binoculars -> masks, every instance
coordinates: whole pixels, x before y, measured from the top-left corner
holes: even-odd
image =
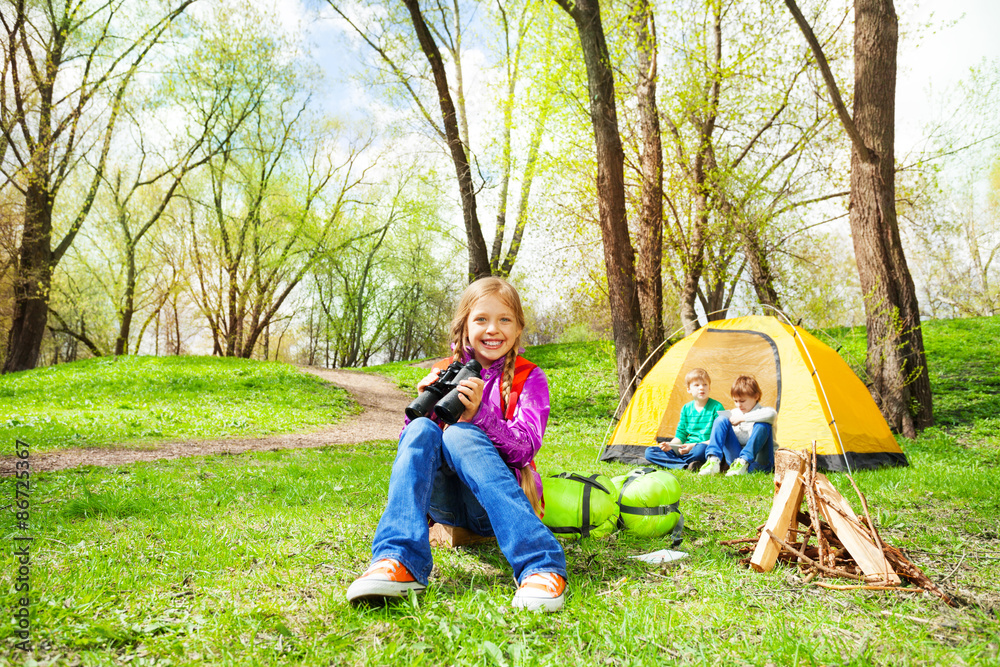
[[[482,368],[479,362],[474,359],[463,365],[457,361],[452,363],[443,371],[433,383],[427,386],[405,410],[406,416],[412,420],[421,417],[430,417],[432,412],[446,424],[454,424],[461,416],[465,410],[465,406],[459,398],[458,386],[463,380],[473,377],[479,377]]]

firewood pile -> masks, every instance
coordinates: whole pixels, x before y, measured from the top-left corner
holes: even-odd
[[[899,551],[884,541],[873,523],[867,501],[850,474],[846,475],[859,497],[864,517],[860,520],[851,506],[816,467],[816,442],[811,454],[781,450],[776,466],[776,489],[774,501],[767,522],[758,528],[758,536],[721,542],[747,557],[740,561],[758,572],[770,571],[778,560],[799,567],[806,580],[824,588],[840,590],[887,590],[903,592],[930,592],[954,607],[956,603]],[[833,578],[852,580],[850,585],[835,584],[823,580]],[[808,511],[801,511],[804,500]],[[911,585],[904,587],[903,579]]]

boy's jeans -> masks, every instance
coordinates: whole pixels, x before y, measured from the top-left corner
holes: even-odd
[[[565,555],[558,541],[537,517],[514,475],[501,458],[494,445],[480,428],[468,423],[457,423],[443,430],[428,418],[419,418],[407,425],[401,436],[389,483],[388,502],[375,533],[372,549],[372,562],[386,558],[396,559],[408,569],[419,583],[426,584],[432,568],[427,519],[428,513],[436,522],[466,527],[480,534],[495,535],[500,549],[511,565],[517,583],[533,573],[554,572],[566,577]]]
[[[663,467],[668,468],[679,469],[684,468],[693,462],[705,461],[706,456],[707,442],[697,443],[687,454],[682,455],[671,449],[666,451],[661,450],[658,446],[648,447],[644,455],[646,460],[651,463]]]
[[[731,465],[736,458],[742,458],[749,463],[748,472],[754,472],[760,470],[767,472],[773,471],[774,451],[774,445],[771,425],[766,423],[758,422],[754,424],[750,437],[746,445],[740,444],[731,423],[727,417],[720,416],[714,422],[708,446],[705,452],[705,456],[715,456]]]

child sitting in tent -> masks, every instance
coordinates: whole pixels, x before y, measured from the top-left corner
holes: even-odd
[[[721,470],[721,462],[723,458],[729,466],[727,476],[737,476],[760,470],[767,472],[773,471],[774,453],[773,426],[777,413],[774,409],[760,404],[762,393],[755,377],[743,375],[735,380],[730,393],[736,407],[727,415],[718,416],[713,426],[710,439],[705,450],[706,461],[698,474],[703,475],[718,474]]]
[[[648,448],[645,453],[646,460],[653,464],[668,468],[682,468],[705,460],[707,443],[714,422],[718,413],[723,410],[723,405],[709,396],[711,382],[708,372],[701,368],[694,368],[685,375],[687,391],[694,399],[682,407],[680,415],[673,439]]]

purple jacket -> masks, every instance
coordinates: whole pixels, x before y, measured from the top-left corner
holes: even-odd
[[[549,393],[546,376],[540,368],[533,369],[526,379],[515,408],[514,418],[509,421],[505,420],[501,405],[500,391],[502,382],[504,359],[501,358],[480,373],[485,384],[482,401],[478,411],[471,423],[477,426],[491,439],[503,460],[512,470],[520,483],[521,468],[528,466],[540,449],[550,410]],[[540,475],[533,470],[539,495],[542,498],[542,485]]]

